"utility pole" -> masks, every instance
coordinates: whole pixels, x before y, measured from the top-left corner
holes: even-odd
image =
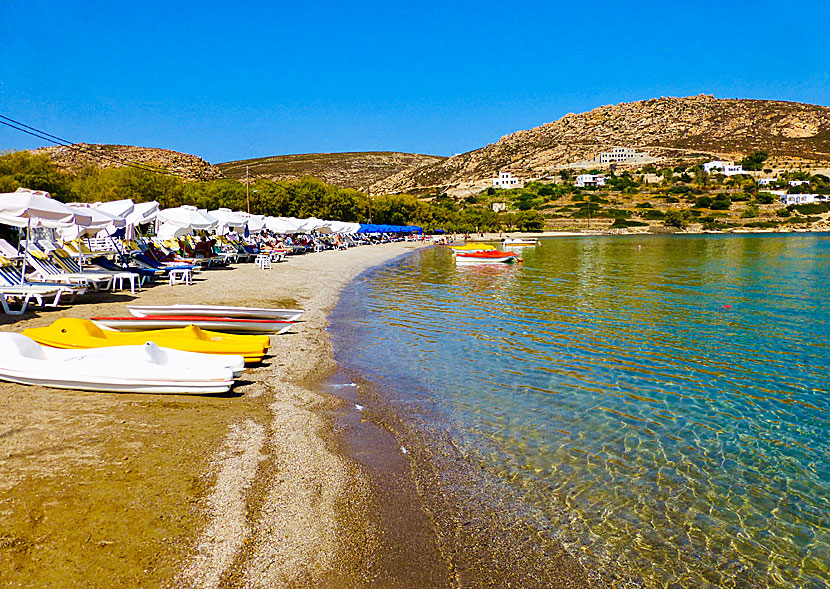
[[[250,206],[249,185],[249,166],[246,165],[246,195],[247,207],[247,211],[250,215]]]

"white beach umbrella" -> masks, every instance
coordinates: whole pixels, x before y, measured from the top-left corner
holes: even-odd
[[[222,208],[209,212],[209,215],[218,220],[217,232],[224,234],[227,228],[240,229],[246,226],[248,220],[227,208]]]
[[[273,233],[282,234],[293,233],[296,229],[296,224],[290,222],[287,218],[277,217],[266,217],[265,222],[266,228]]]
[[[95,208],[86,203],[68,203],[67,206],[78,213],[90,217],[90,221],[86,226],[73,225],[59,231],[63,240],[73,240],[85,235],[90,236],[95,235],[102,231],[106,231],[109,235],[117,229],[125,226],[127,221],[122,217],[116,216],[98,208]]]
[[[184,206],[161,210],[157,212],[156,216],[162,223],[190,230],[205,230],[217,227],[218,221],[205,212],[200,211],[196,207],[189,205],[182,205]]]
[[[246,220],[249,233],[260,233],[266,226],[266,217],[263,215],[256,215],[240,211],[233,211],[239,216]]]
[[[74,224],[83,225],[89,225],[93,219],[82,211],[77,211],[51,198],[48,192],[19,188],[16,192],[0,194],[0,223],[27,228],[26,253],[28,248],[32,227],[67,227]],[[26,258],[24,255],[21,271],[21,277],[25,277]]]
[[[127,216],[134,212],[135,208],[135,203],[130,199],[122,199],[118,200],[105,202],[99,202],[92,205],[95,208],[103,211],[113,216],[122,218],[126,220]]]
[[[192,229],[170,223],[162,223],[157,232],[158,237],[165,239],[181,237],[190,233]]]
[[[51,198],[48,192],[30,190],[26,189],[19,189],[15,192],[0,194],[0,223],[21,227],[65,227],[75,224],[88,225],[91,221],[91,217],[81,212],[73,210],[62,203]]]
[[[127,226],[133,226],[148,223],[154,219],[159,209],[159,204],[156,200],[147,202],[135,203],[133,212],[129,213],[126,218]]]

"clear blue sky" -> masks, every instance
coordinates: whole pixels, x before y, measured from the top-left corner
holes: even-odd
[[[288,153],[387,150],[450,155],[484,146],[513,131],[529,128],[605,104],[660,97],[705,93],[726,98],[766,98],[830,105],[830,7],[825,0],[687,2],[656,1],[518,2],[462,1],[281,2],[78,1],[2,0],[0,7],[0,114],[69,140],[160,147],[199,155],[212,163]],[[0,150],[36,148],[45,143],[0,125]]]

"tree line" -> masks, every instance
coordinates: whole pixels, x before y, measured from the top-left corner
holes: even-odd
[[[247,185],[237,180],[185,181],[175,176],[131,167],[105,168],[88,167],[76,172],[59,169],[47,155],[24,151],[0,154],[0,193],[12,192],[19,187],[48,191],[55,198],[64,202],[104,202],[128,198],[136,202],[158,201],[161,208],[189,205],[211,210],[224,207],[269,216],[306,218],[311,217],[350,222],[368,222],[397,225],[417,225],[425,229],[464,232],[515,230],[538,231],[544,229],[544,218],[536,210],[521,210],[497,214],[486,205],[474,202],[458,202],[442,194],[421,198],[406,194],[371,196],[356,190],[329,185],[315,178],[308,177],[293,181],[273,181],[258,179]]]

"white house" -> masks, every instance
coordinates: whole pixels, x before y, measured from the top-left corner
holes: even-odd
[[[606,179],[604,175],[598,174],[582,174],[577,176],[575,184],[576,187],[584,187],[601,186],[605,186]]]
[[[767,186],[775,182],[777,178],[759,178],[757,181],[758,184],[762,186]]]
[[[714,169],[721,171],[724,175],[729,176],[733,175],[744,174],[745,172],[740,164],[732,164],[722,161],[715,160],[717,161],[711,161],[703,164],[704,171],[708,174]]]
[[[508,210],[507,209],[507,204],[504,202],[492,202],[491,207],[494,212],[499,212]]]
[[[639,152],[632,148],[624,147],[615,147],[610,151],[606,152],[602,152],[594,159],[600,163],[646,163],[652,160],[647,152]]]
[[[781,197],[781,202],[787,205],[796,204],[809,204],[817,202],[827,201],[829,197],[827,195],[809,194],[783,194]]]
[[[810,180],[792,180],[787,183],[791,186],[798,186],[806,184],[810,184]]]
[[[493,179],[493,188],[500,188],[508,189],[512,188],[520,188],[523,184],[521,180],[513,176],[511,171],[500,171],[498,177]]]

